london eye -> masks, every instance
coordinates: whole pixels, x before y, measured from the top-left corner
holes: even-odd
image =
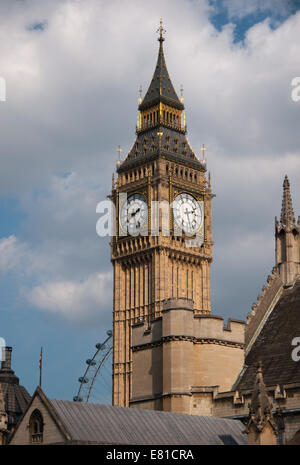
[[[107,337],[102,343],[100,342],[96,344],[96,350],[93,356],[85,361],[87,366],[83,375],[78,378],[79,387],[77,395],[72,399],[77,402],[90,402],[106,404],[111,404],[112,400],[112,331],[108,330],[106,333]]]

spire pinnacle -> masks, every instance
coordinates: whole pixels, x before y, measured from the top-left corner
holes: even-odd
[[[270,423],[274,430],[276,431],[276,427],[273,419],[272,410],[272,405],[269,399],[264,382],[263,378],[262,367],[262,362],[260,361],[257,366],[256,376],[253,389],[252,394],[251,402],[249,406],[249,410],[250,418],[247,429],[249,429],[250,425],[254,424],[256,428],[259,432],[263,431],[267,423]]]
[[[157,28],[157,33],[159,33],[159,36],[158,41],[162,43],[165,39],[164,40],[163,33],[164,35],[166,31],[163,26],[163,21],[161,17],[160,21],[160,25],[158,29]]]
[[[143,100],[139,105],[139,110],[142,111],[154,106],[161,102],[174,108],[180,110],[184,110],[184,105],[178,97],[176,92],[170,79],[166,64],[163,47],[163,41],[165,40],[163,36],[165,32],[161,18],[160,23],[160,27],[157,29],[159,45],[158,56],[154,73],[148,89]]]
[[[283,186],[283,197],[282,201],[281,218],[280,220],[282,225],[286,226],[295,224],[295,218],[292,203],[292,199],[290,191],[290,184],[287,174],[284,179]]]

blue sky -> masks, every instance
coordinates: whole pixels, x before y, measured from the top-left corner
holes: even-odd
[[[212,268],[212,311],[223,316],[245,319],[274,264],[274,215],[280,215],[283,177],[287,173],[290,178],[296,216],[300,211],[300,182],[299,105],[291,101],[291,79],[300,74],[300,6],[298,1],[220,0],[216,1],[174,0],[143,2],[106,1],[4,0],[0,6],[0,75],[6,78],[8,99],[0,104],[1,144],[0,199],[0,334],[13,348],[13,369],[31,394],[37,385],[40,347],[44,350],[43,388],[49,397],[72,399],[78,388],[77,378],[85,371],[85,360],[93,355],[96,343],[104,339],[111,326],[112,289],[112,273],[108,240],[96,236],[96,204],[109,193],[116,160],[116,147],[121,144],[124,157],[133,143],[139,85],[146,90],[153,73],[157,52],[156,29],[162,15],[167,30],[165,48],[168,69],[176,89],[184,86],[189,141],[196,152],[206,142],[208,163],[216,196],[213,207],[214,262]]]
[[[247,30],[256,24],[266,20],[270,21],[270,26],[275,29],[281,25],[290,15],[294,14],[299,10],[300,4],[299,0],[292,0],[250,1],[238,0],[234,1],[218,0],[211,0],[210,3],[213,9],[210,19],[213,24],[219,31],[230,22],[232,22],[234,26],[234,43],[239,42],[244,40]]]

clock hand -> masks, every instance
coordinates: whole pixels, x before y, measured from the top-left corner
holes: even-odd
[[[140,208],[138,208],[135,212],[131,213],[131,217],[136,215],[140,210]]]
[[[190,213],[193,213],[187,209],[186,208],[185,212],[187,215],[189,227],[191,227],[189,216]]]

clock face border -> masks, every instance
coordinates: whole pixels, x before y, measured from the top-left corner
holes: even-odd
[[[183,232],[183,234],[187,235],[191,237],[197,235],[201,229],[203,225],[204,219],[204,212],[202,206],[202,202],[198,200],[193,195],[188,192],[184,191],[180,191],[182,192],[175,194],[172,202],[173,208],[172,207],[173,213],[174,230],[179,230]],[[186,201],[190,200],[192,202],[197,203],[197,208],[199,209],[201,217],[200,222],[196,230],[189,230],[184,227],[184,226],[179,224],[178,219],[176,219],[174,204],[175,203],[180,201],[179,198],[184,199],[184,196],[186,196]]]
[[[171,194],[170,199],[173,203],[177,197],[181,194],[187,194],[195,199],[198,203],[201,209],[201,213],[202,217],[201,219],[201,223],[198,229],[193,233],[186,232],[183,228],[178,226],[174,216],[174,211],[171,207],[170,224],[170,228],[172,232],[175,236],[186,236],[190,238],[195,237],[198,241],[201,246],[204,242],[205,217],[205,207],[204,196],[202,192],[189,191],[185,188],[173,188],[170,194]]]
[[[141,235],[148,235],[148,228],[149,208],[147,196],[144,191],[134,191],[130,192],[121,192],[126,194],[127,196],[122,203],[119,203],[118,219],[119,237],[120,238],[137,237]],[[146,218],[141,228],[137,234],[132,234],[129,230],[129,228],[127,224],[127,227],[124,231],[121,214],[122,216],[123,207],[127,204],[130,199],[136,195],[143,198],[143,201],[146,207]]]

